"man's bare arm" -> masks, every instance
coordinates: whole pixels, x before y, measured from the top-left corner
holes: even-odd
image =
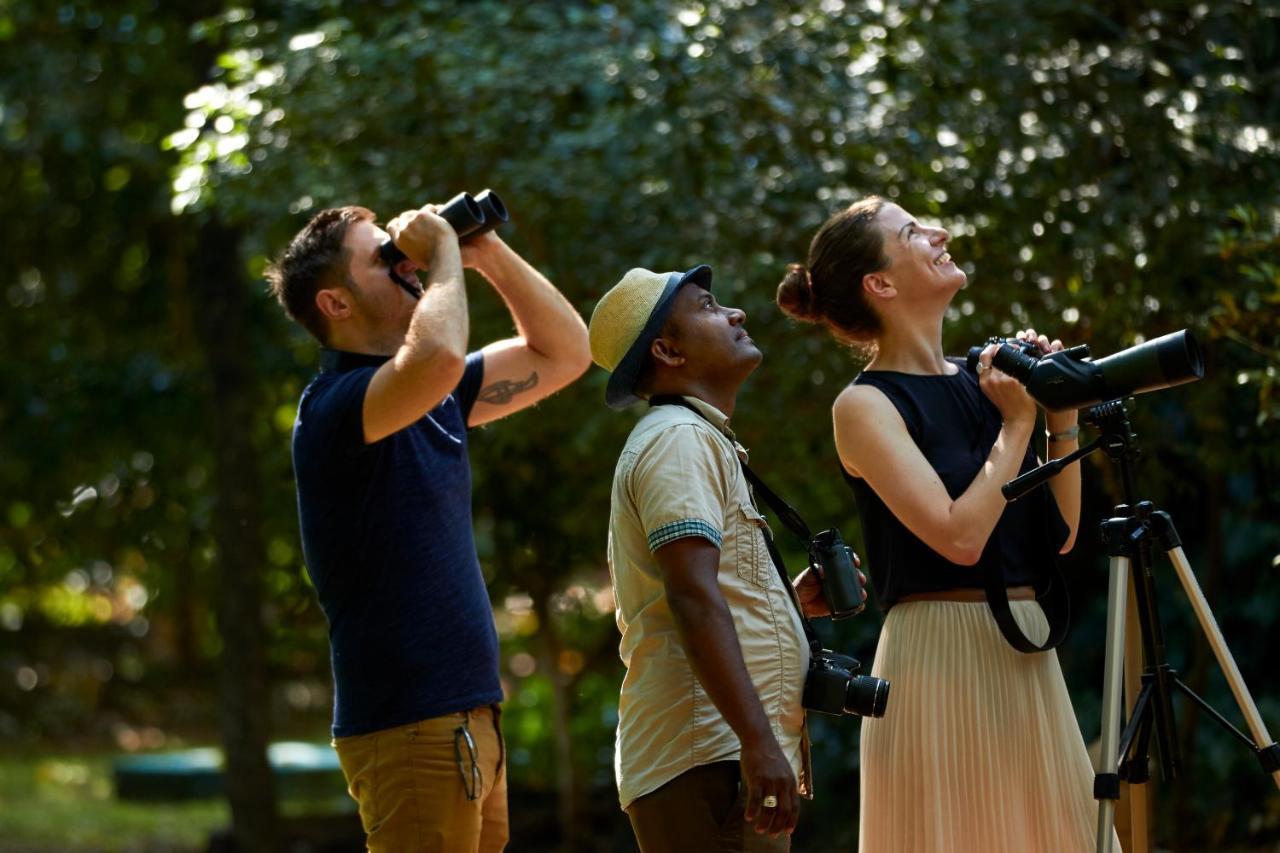
[[[469,418],[469,425],[474,426],[498,419],[532,405],[567,385],[580,376],[591,363],[585,323],[570,302],[541,274],[491,232],[464,246],[464,261],[479,271],[493,286],[505,302],[515,323],[517,336],[484,346],[484,372],[479,393]]]

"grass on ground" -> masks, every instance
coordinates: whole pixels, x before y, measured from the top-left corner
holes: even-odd
[[[229,825],[229,809],[223,798],[177,802],[126,802],[115,799],[111,769],[113,754],[0,754],[0,850],[10,853],[135,853],[205,851],[212,833]],[[281,805],[285,815],[351,810],[352,804],[339,789],[339,797],[326,796],[303,801],[289,800]]]

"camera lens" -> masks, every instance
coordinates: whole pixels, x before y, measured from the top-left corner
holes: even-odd
[[[886,708],[890,685],[890,681],[872,676],[854,676],[849,681],[845,698],[845,709],[846,713],[867,717],[883,717]]]
[[[1104,399],[1138,394],[1161,389],[1197,380],[1204,375],[1203,354],[1193,334],[1188,330],[1181,330],[1135,346],[1093,362],[1102,379],[1096,385],[1105,390]]]
[[[1029,354],[1024,347],[1017,346],[1018,341],[999,346],[992,359],[992,365],[1022,382],[1026,383],[1039,359]]]

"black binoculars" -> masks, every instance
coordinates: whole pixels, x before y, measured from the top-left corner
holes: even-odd
[[[509,221],[508,211],[498,195],[491,190],[487,189],[475,196],[465,192],[461,192],[448,201],[437,213],[453,227],[461,241],[486,233]],[[390,239],[379,246],[380,257],[392,268],[406,259],[406,255]]]
[[[864,593],[854,562],[854,553],[843,541],[838,529],[823,530],[811,538],[809,545],[810,564],[820,581],[825,599],[835,620],[848,618],[861,613],[865,606]]]

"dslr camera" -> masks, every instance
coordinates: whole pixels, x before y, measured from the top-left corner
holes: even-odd
[[[880,718],[885,712],[890,684],[887,680],[871,676],[855,675],[860,667],[859,661],[853,657],[818,648],[815,641],[801,701],[805,709],[836,716],[847,714]],[[810,540],[809,552],[811,569],[820,579],[824,597],[831,609],[833,619],[849,618],[865,608],[862,588],[853,559],[853,551],[843,542],[838,530],[830,529],[819,533]]]
[[[885,712],[891,682],[873,676],[856,674],[861,664],[854,657],[823,649],[812,654],[803,692],[802,705],[809,710],[833,716],[852,715],[875,717],[882,717]]]

